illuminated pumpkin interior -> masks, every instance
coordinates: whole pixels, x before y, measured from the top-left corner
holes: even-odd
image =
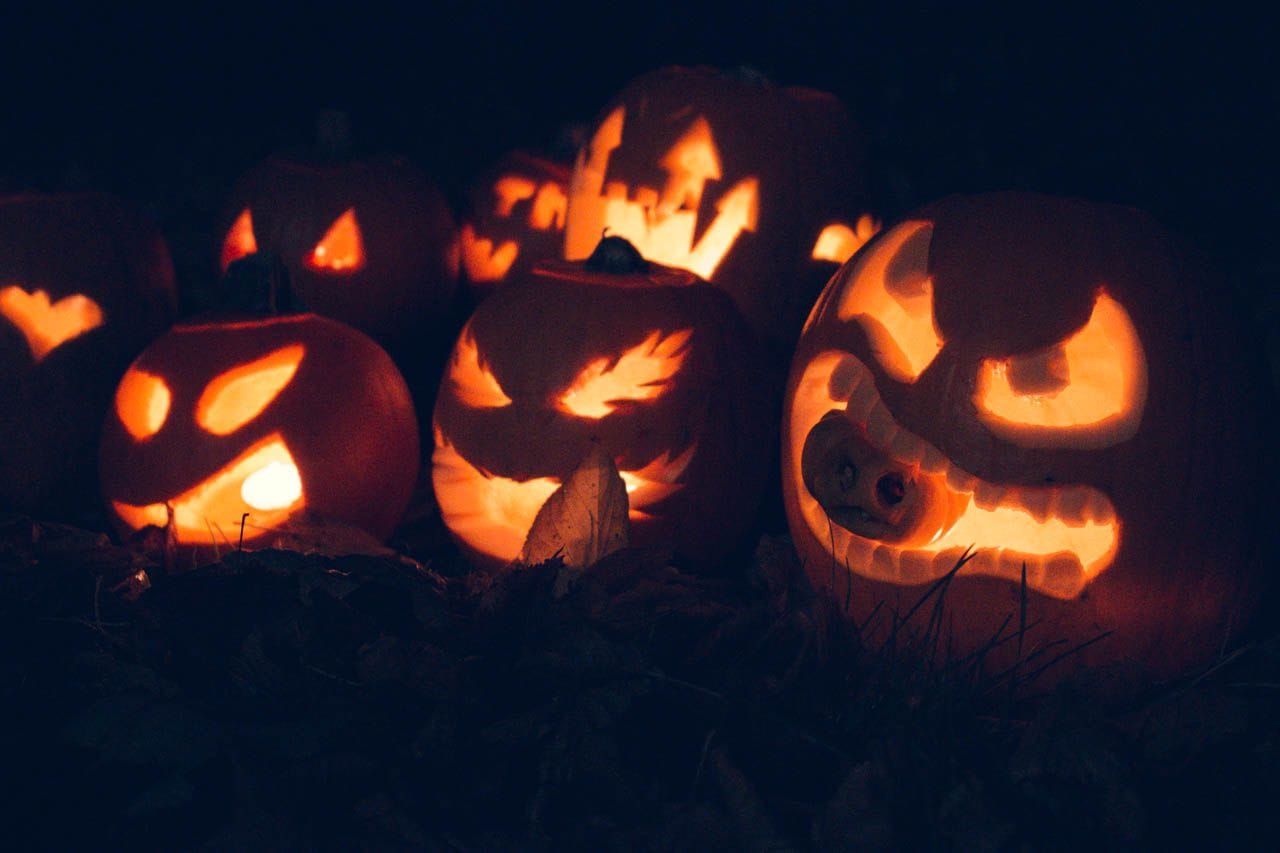
[[[512,401],[505,393],[492,373],[483,362],[471,329],[469,325],[464,330],[455,349],[449,368],[449,382],[459,400],[469,408],[500,408],[510,405]]]
[[[820,232],[811,253],[812,259],[842,264],[851,257],[880,230],[880,225],[868,214],[862,214],[853,227],[840,222],[829,224]]]
[[[305,266],[315,271],[334,273],[352,273],[364,268],[366,258],[362,234],[353,208],[347,210],[336,219],[322,238],[304,260]]]
[[[1022,486],[986,482],[958,468],[929,443],[898,426],[879,395],[871,372],[851,354],[828,350],[810,362],[795,389],[788,432],[793,459],[801,460],[811,432],[832,411],[853,425],[854,438],[900,475],[902,483],[922,504],[909,526],[884,536],[862,536],[832,521],[832,512],[855,511],[894,525],[875,507],[824,507],[807,487],[801,463],[791,471],[801,512],[811,533],[830,550],[836,564],[875,580],[904,585],[925,584],[948,573],[968,547],[975,551],[960,573],[989,575],[1020,583],[1024,563],[1029,588],[1060,600],[1077,597],[1090,582],[1109,567],[1118,549],[1122,527],[1107,496],[1084,485]]]
[[[250,541],[278,526],[305,505],[304,490],[299,471],[282,437],[272,433],[201,483],[168,501],[139,506],[112,501],[115,511],[126,524],[137,530],[147,525],[165,526],[167,522],[166,504],[173,509],[173,529],[178,542],[185,544],[232,544],[239,540],[242,518],[247,513],[244,540]]]
[[[195,412],[196,421],[204,429],[216,435],[227,435],[237,430],[260,414],[292,380],[305,353],[303,345],[296,344],[281,348],[257,360],[239,365],[224,372],[207,384],[197,402]]]
[[[493,189],[496,198],[494,212],[499,219],[512,217],[517,203],[532,199],[526,221],[529,228],[538,231],[560,230],[564,228],[567,205],[567,196],[558,184],[548,181],[539,185],[529,178],[515,175],[504,175],[495,182]],[[519,255],[520,247],[515,240],[505,240],[495,245],[494,240],[479,236],[472,225],[464,224],[461,230],[462,259],[468,276],[472,281],[483,282],[498,281],[505,277]]]
[[[692,334],[692,329],[683,329],[664,336],[660,331],[654,331],[644,341],[622,353],[616,360],[606,357],[592,360],[557,398],[556,407],[576,417],[599,419],[611,414],[622,401],[655,400],[667,390],[670,380],[680,369],[687,353],[686,345]]]
[[[723,169],[710,124],[700,115],[658,161],[668,178],[661,189],[644,186],[630,188],[620,181],[604,183],[611,153],[621,145],[626,109],[618,106],[600,125],[587,148],[580,154],[570,191],[576,214],[566,234],[566,257],[572,260],[588,257],[604,231],[626,239],[648,260],[691,271],[709,280],[743,231],[755,231],[759,213],[758,177],[745,177],[719,195],[713,221],[699,229],[698,212],[706,182],[720,180]]]
[[[167,418],[171,403],[171,392],[166,383],[160,378],[134,367],[128,370],[117,387],[115,399],[115,409],[117,416],[128,432],[135,440],[142,441],[156,434],[163,426]]]
[[[942,349],[944,341],[935,326],[933,314],[933,282],[928,273],[928,252],[933,226],[925,222],[904,222],[886,234],[856,262],[837,308],[839,320],[856,319],[863,326],[877,360],[892,377],[903,382],[914,382]]]
[[[498,476],[479,470],[465,459],[436,431],[433,458],[433,481],[441,512],[450,530],[474,549],[496,560],[509,562],[517,558],[539,509],[561,484],[560,478],[543,477],[520,481]],[[628,492],[629,516],[632,522],[643,522],[653,517],[645,509],[679,491],[682,487],[677,481],[686,469],[696,449],[696,444],[673,458],[666,452],[638,469],[618,471]]]
[[[1023,446],[1096,448],[1113,445],[1132,436],[1138,428],[1146,400],[1147,372],[1144,352],[1133,324],[1124,308],[1104,292],[1099,292],[1087,324],[1064,343],[1035,353],[1002,360],[985,360],[980,367],[974,398],[980,418],[992,433]]]
[[[257,243],[253,227],[252,215],[250,209],[246,208],[238,216],[229,229],[224,239],[220,261],[224,273],[231,263],[258,251]]]
[[[10,321],[24,336],[35,361],[39,362],[58,346],[103,325],[106,317],[100,306],[93,300],[81,294],[70,295],[51,303],[49,296],[43,289],[29,293],[15,284],[0,288],[0,314]]]

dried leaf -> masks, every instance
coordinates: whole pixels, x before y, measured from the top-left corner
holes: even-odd
[[[529,564],[538,564],[559,555],[567,570],[557,578],[555,594],[562,595],[575,576],[602,557],[626,546],[629,538],[629,503],[625,486],[612,459],[596,444],[567,480],[546,501],[535,518],[525,542],[520,560]]]
[[[401,559],[401,555],[361,528],[306,512],[271,530],[271,535],[255,543],[255,548],[272,548],[294,551],[311,555],[334,557],[356,555],[397,558]]]

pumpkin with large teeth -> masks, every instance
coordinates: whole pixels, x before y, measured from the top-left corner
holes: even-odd
[[[693,563],[709,566],[740,543],[753,525],[764,487],[769,442],[776,419],[757,344],[728,297],[685,271],[644,262],[622,238],[610,237],[588,263],[550,262],[504,285],[481,304],[459,336],[437,395],[434,420],[433,483],[443,519],[459,543],[480,566],[496,568],[517,558],[537,511],[597,442],[614,459],[629,494],[632,542],[670,546]],[[609,247],[624,247],[621,254],[605,261]]]
[[[860,623],[879,613],[867,636],[884,636],[894,614],[905,615],[930,585],[968,557],[945,590],[947,641],[958,655],[976,650],[1025,622],[1031,647],[1083,648],[1064,659],[1059,675],[1077,666],[1120,663],[1167,676],[1206,659],[1243,626],[1257,592],[1258,572],[1252,554],[1258,509],[1225,496],[1256,493],[1259,425],[1236,320],[1204,266],[1146,217],[1133,210],[1032,194],[999,193],[942,199],[905,218],[844,265],[815,304],[793,362],[784,415],[783,488],[790,527],[811,581],[832,591]],[[993,650],[992,659],[1007,665],[1019,644],[1007,642]]]

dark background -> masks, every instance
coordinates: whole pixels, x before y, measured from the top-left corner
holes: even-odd
[[[390,15],[360,3],[267,8],[179,5],[122,11],[110,5],[9,9],[0,28],[0,189],[103,187],[140,201],[162,221],[185,284],[210,273],[215,249],[209,223],[234,177],[271,151],[310,139],[317,110],[334,106],[349,113],[358,147],[400,152],[421,163],[457,202],[469,178],[511,147],[551,148],[573,122],[590,122],[609,96],[634,75],[667,63],[753,66],[779,83],[808,85],[834,92],[849,104],[867,131],[874,202],[885,219],[947,192],[1023,187],[1137,205],[1190,236],[1216,258],[1256,315],[1275,328],[1277,263],[1271,258],[1275,222],[1277,81],[1274,53],[1279,32],[1272,13],[1234,14],[1210,3],[1196,13],[1120,4],[1097,14],[1058,9],[1016,13],[957,3],[943,6],[818,3],[755,6],[595,3],[552,11],[533,3],[434,3]]]

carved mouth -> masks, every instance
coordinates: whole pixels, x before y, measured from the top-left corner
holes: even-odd
[[[277,433],[265,438],[196,486],[167,501],[136,506],[113,500],[114,511],[134,530],[150,525],[164,527],[168,521],[167,505],[173,509],[173,522],[176,538],[182,544],[230,544],[239,541],[242,519],[248,513],[244,523],[244,541],[248,542],[265,535],[305,505],[299,472],[283,438]]]
[[[795,463],[792,474],[803,517],[813,536],[831,550],[838,564],[870,579],[902,585],[922,585],[945,575],[968,548],[974,554],[960,571],[966,575],[987,575],[1020,583],[1024,564],[1029,588],[1059,599],[1075,598],[1110,565],[1118,548],[1120,523],[1107,496],[1085,485],[1011,486],[985,481],[959,468],[929,443],[899,426],[877,392],[871,372],[851,354],[829,350],[810,362],[795,392],[789,432]],[[807,481],[799,461],[807,452],[811,468]],[[827,439],[816,451],[810,436]],[[900,491],[886,477],[901,478]]]
[[[520,481],[483,472],[464,458],[437,431],[432,461],[435,489],[442,515],[450,529],[473,548],[494,559],[509,563],[518,557],[537,512],[562,483],[558,477],[543,477]],[[679,480],[696,451],[696,442],[674,458],[665,452],[638,469],[618,471],[628,492],[630,522],[646,522],[654,518],[646,509],[679,492],[683,487]]]

